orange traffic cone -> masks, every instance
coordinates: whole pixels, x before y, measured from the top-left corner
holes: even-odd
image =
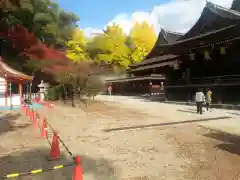
[[[41,133],[41,137],[46,138],[48,133],[47,130],[47,126],[46,119],[44,119],[42,125],[42,130],[41,128],[42,132]]]
[[[38,128],[39,124],[39,116],[36,112],[35,114],[34,127],[37,128]]]
[[[32,112],[30,108],[29,109],[29,119],[32,120]]]
[[[31,113],[30,106],[28,109],[28,117],[30,118]]]
[[[34,121],[34,113],[35,115],[33,108],[31,111],[31,118],[30,116],[31,121]]]
[[[83,180],[83,172],[81,167],[80,164],[81,161],[79,156],[76,156],[75,159],[75,165],[74,169],[73,180]]]
[[[56,160],[59,159],[60,155],[59,140],[57,133],[54,131],[53,133],[53,137],[51,147],[50,156],[52,160]]]

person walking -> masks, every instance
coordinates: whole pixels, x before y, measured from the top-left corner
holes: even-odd
[[[206,109],[207,111],[211,111],[211,107],[212,97],[212,92],[210,88],[207,90],[206,97]]]
[[[197,113],[203,114],[201,113],[203,112],[202,109],[203,104],[205,101],[205,96],[203,92],[202,93],[202,89],[199,89],[196,93],[195,98],[197,109]]]
[[[110,95],[111,97],[112,93],[112,86],[110,84],[108,87],[108,95]]]

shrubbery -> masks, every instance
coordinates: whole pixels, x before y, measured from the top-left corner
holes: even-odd
[[[47,94],[47,96],[45,96],[47,100],[55,101],[59,99],[59,92],[60,94],[59,89],[58,87],[51,87],[53,88],[49,88]]]

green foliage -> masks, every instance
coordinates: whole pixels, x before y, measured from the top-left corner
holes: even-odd
[[[47,100],[49,100],[54,101],[59,99],[59,96],[60,92],[59,87],[51,87],[53,88],[49,88],[47,94]]]
[[[85,94],[90,97],[96,96],[99,92],[102,92],[104,88],[104,84],[103,81],[101,81],[99,76],[90,76],[84,88],[85,88],[84,94]]]
[[[19,6],[15,6],[14,10],[12,10],[12,13],[0,13],[0,17],[2,22],[6,23],[7,27],[13,26],[17,24],[21,24],[25,26],[29,31],[34,33],[41,41],[48,45],[56,47],[64,47],[67,40],[71,39],[72,32],[76,26],[76,22],[80,20],[75,14],[66,12],[64,10],[60,9],[58,5],[50,0],[21,0]]]
[[[43,69],[49,66],[53,65],[54,62],[50,60],[46,61],[37,59],[29,59],[31,60],[27,60],[25,64],[23,65],[27,68],[32,70],[34,76],[34,72],[35,73],[38,71],[43,71]]]

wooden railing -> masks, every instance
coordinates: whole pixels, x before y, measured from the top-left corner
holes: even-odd
[[[207,77],[195,78],[191,78],[190,84],[193,85],[200,85],[204,84],[213,85],[240,85],[240,75],[227,75],[223,76],[215,76]],[[168,85],[172,86],[177,85],[187,85],[185,79],[178,79],[180,80],[175,80],[168,82]]]

